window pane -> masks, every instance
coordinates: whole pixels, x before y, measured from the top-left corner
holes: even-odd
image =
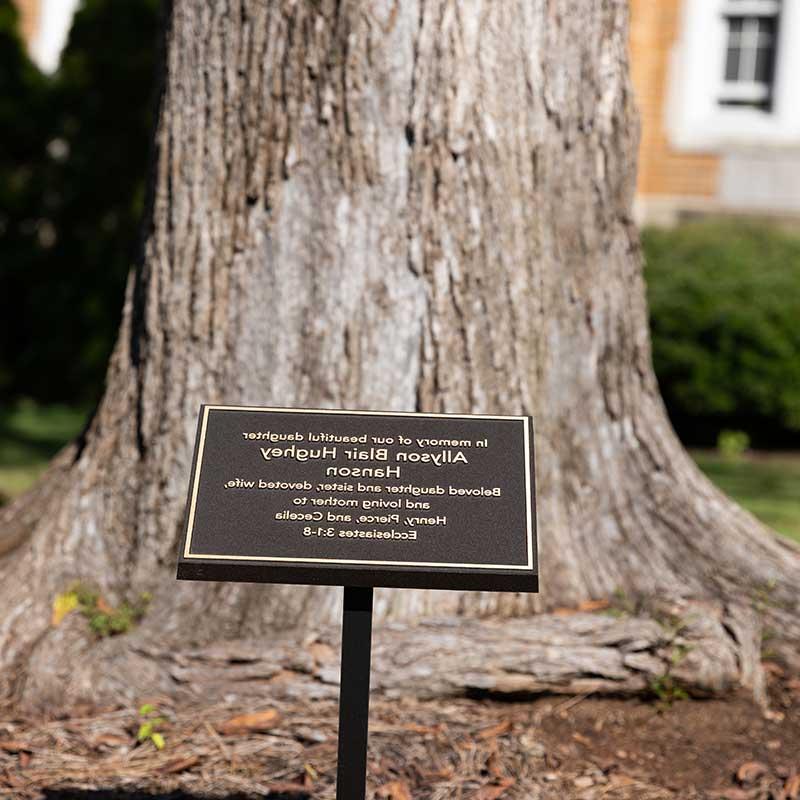
[[[775,18],[761,18],[758,23],[759,27],[758,28],[757,41],[760,46],[770,46],[774,44],[775,38]]]
[[[757,17],[759,33],[764,34],[773,35],[775,30],[775,17]]]
[[[719,101],[722,105],[746,106],[766,110],[770,109],[775,67],[778,26],[779,4],[773,0],[725,0],[723,16],[727,25],[727,39],[724,72],[724,84]]]
[[[728,47],[725,71],[725,81],[738,81],[739,73],[740,51],[738,47]]]
[[[743,25],[744,17],[728,17],[729,29],[729,34],[737,34],[741,33]]]
[[[773,49],[770,45],[766,47],[759,47],[757,52],[755,66],[755,79],[757,82],[772,83]]]

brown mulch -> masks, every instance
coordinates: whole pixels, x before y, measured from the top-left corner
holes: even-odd
[[[704,701],[678,701],[668,706],[639,700],[586,697],[542,698],[515,703],[465,699],[430,701],[373,699],[370,719],[369,796],[382,800],[445,800],[571,800],[800,800],[800,681],[773,664],[769,667],[771,711],[766,715],[746,697]],[[176,708],[167,698],[147,698],[167,720],[162,729],[167,745],[159,752],[151,742],[137,743],[138,710],[96,710],[64,719],[33,719],[0,712],[0,798],[23,800],[135,800],[151,796],[172,799],[265,797],[290,800],[334,798],[337,710],[334,701],[270,700],[257,709],[232,696],[225,704]]]

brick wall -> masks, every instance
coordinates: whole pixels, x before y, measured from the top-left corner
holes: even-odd
[[[13,0],[19,12],[20,20],[20,33],[27,48],[30,49],[31,43],[38,30],[41,0]]]
[[[668,87],[670,50],[678,34],[683,0],[631,0],[630,41],[631,70],[641,119],[642,132],[640,145],[637,189],[640,197],[658,195],[711,198],[716,195],[720,160],[713,154],[682,153],[674,150],[669,143],[665,122]]]

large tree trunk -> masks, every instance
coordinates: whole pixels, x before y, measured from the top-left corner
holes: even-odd
[[[760,601],[767,623],[796,638],[800,556],[715,490],[690,462],[668,425],[651,367],[639,245],[631,219],[636,125],[627,67],[627,0],[364,2],[240,0],[236,3],[175,0],[167,33],[165,75],[143,260],[130,281],[119,340],[109,368],[106,395],[84,438],[61,454],[39,486],[2,514],[0,665],[6,689],[32,703],[118,695],[132,675],[157,682],[161,667],[142,643],[155,638],[173,648],[338,620],[336,589],[175,583],[174,565],[199,402],[460,412],[533,413],[537,430],[542,595],[382,591],[377,604],[381,617],[410,618],[427,613],[518,614],[623,592],[713,596],[725,603]],[[112,602],[149,590],[154,597],[143,625],[133,633],[95,643],[79,619],[50,628],[52,599],[77,579],[98,585]]]

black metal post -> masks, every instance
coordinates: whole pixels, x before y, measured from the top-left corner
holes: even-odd
[[[336,800],[363,800],[366,795],[366,777],[371,647],[373,588],[350,587],[345,586],[344,591],[339,714],[338,753]]]

